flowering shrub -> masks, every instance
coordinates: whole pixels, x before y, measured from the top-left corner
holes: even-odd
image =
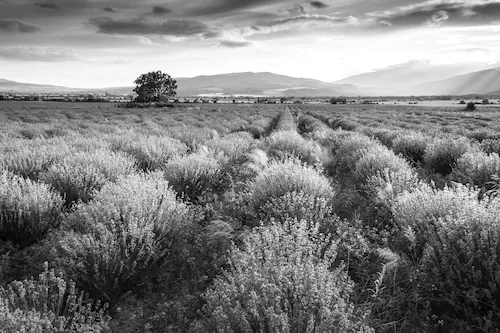
[[[249,194],[254,207],[256,208],[260,207],[273,198],[278,198],[288,193],[295,192],[302,192],[304,196],[311,198],[330,198],[334,195],[334,191],[327,177],[323,175],[314,167],[301,164],[293,160],[286,160],[282,162],[272,162],[264,169],[248,187]]]
[[[97,333],[105,331],[109,319],[104,313],[106,307],[101,307],[99,303],[94,304],[84,301],[83,294],[76,289],[73,283],[67,283],[62,277],[55,274],[54,270],[49,270],[45,263],[45,270],[39,276],[38,280],[32,279],[13,282],[4,288],[0,287],[0,326],[2,332],[64,332],[87,333]]]
[[[400,131],[390,128],[382,128],[367,126],[363,126],[362,128],[358,128],[357,131],[366,135],[371,138],[378,140],[381,144],[387,147],[392,147],[394,141],[399,134],[400,136]]]
[[[186,205],[177,201],[174,193],[159,173],[150,175],[133,175],[121,178],[115,183],[110,183],[104,186],[91,202],[78,204],[75,211],[65,219],[65,226],[70,230],[61,241],[61,256],[76,282],[92,294],[108,301],[115,301],[117,297],[136,285],[152,267],[160,264],[169,254],[172,244],[179,236],[187,223],[189,211]]]
[[[169,129],[168,134],[171,137],[179,140],[185,144],[193,151],[200,145],[202,145],[209,140],[219,137],[219,133],[215,130],[207,127],[198,128],[191,126],[190,127],[184,126],[180,126]]]
[[[450,174],[458,159],[464,154],[472,149],[471,145],[468,139],[464,137],[455,138],[455,137],[448,136],[441,138],[437,137],[426,147],[424,155],[424,160],[425,166],[434,172],[444,175]]]
[[[40,175],[40,180],[50,185],[63,195],[68,205],[78,201],[88,202],[97,191],[108,182],[117,180],[120,176],[132,173],[135,169],[135,164],[133,160],[122,154],[104,150],[97,150],[97,151],[85,153],[77,153],[66,157],[54,164],[45,172]]]
[[[330,174],[341,176],[349,175],[355,169],[357,161],[363,156],[364,152],[380,144],[364,135],[355,133],[345,134],[343,132],[339,132],[338,140],[333,142],[332,152],[333,156],[332,163],[330,166]]]
[[[31,244],[39,240],[44,237],[48,230],[57,226],[61,220],[63,201],[59,194],[54,193],[46,184],[37,183],[13,174],[0,170],[0,239],[7,240],[19,244],[23,247]]]
[[[254,143],[253,137],[247,132],[236,132],[223,136],[225,137],[220,138],[215,138],[210,140],[205,143],[205,147],[207,147],[209,151],[213,152],[215,154],[223,153],[225,157],[234,160],[240,159],[247,153]]]
[[[460,158],[458,160],[452,174],[453,179],[465,184],[475,185],[481,188],[486,188],[487,184],[490,182],[492,175],[500,175],[500,156],[496,153],[487,154],[480,151],[476,152],[467,152]]]
[[[165,178],[177,193],[186,200],[193,202],[198,202],[203,199],[204,195],[220,192],[226,186],[223,172],[220,160],[205,150],[185,156],[173,158],[167,163],[163,169]]]
[[[306,222],[288,221],[283,224],[273,224],[267,227],[256,228],[245,238],[243,251],[237,248],[232,249],[230,271],[216,279],[213,284],[203,295],[207,303],[203,310],[207,317],[205,324],[207,331],[230,332],[256,332],[265,331],[288,332],[328,331],[351,332],[372,332],[370,328],[364,324],[365,316],[356,310],[350,299],[353,286],[342,265],[335,265],[337,242],[331,242],[315,228],[310,228]]]
[[[484,152],[489,154],[491,153],[495,153],[500,154],[500,139],[486,139],[481,142],[481,148]]]
[[[477,200],[478,192],[458,184],[454,189],[446,188],[440,191],[423,186],[412,193],[405,193],[399,196],[393,205],[394,215],[399,224],[409,229],[412,235],[411,245],[407,249],[401,248],[414,268],[419,272],[420,297],[430,299],[429,305],[433,313],[446,322],[445,326],[464,331],[479,327],[483,331],[489,331],[500,324],[500,316],[494,309],[499,307],[500,273],[500,234],[497,227],[500,208],[500,201]]]
[[[405,132],[407,133],[402,133],[397,136],[392,143],[392,148],[395,154],[398,155],[400,154],[412,163],[416,164],[422,161],[425,153],[426,148],[432,139],[421,132]]]
[[[478,191],[470,189],[462,185],[458,185],[454,188],[445,187],[445,190],[436,190],[427,185],[423,185],[410,192],[405,192],[398,196],[394,202],[392,210],[396,219],[402,230],[409,226],[415,229],[416,234],[424,238],[426,237],[425,233],[431,222],[449,215],[455,216],[465,209],[473,211],[479,207],[478,196]]]
[[[302,193],[304,192],[289,192],[279,197],[272,197],[264,204],[259,208],[259,216],[261,220],[268,222],[272,220],[283,222],[293,219],[303,220],[313,224],[317,223],[321,224],[327,220],[332,214],[332,209],[327,198],[323,197],[316,197]]]
[[[148,171],[153,171],[163,166],[172,158],[179,155],[183,155],[187,153],[188,148],[185,144],[178,140],[163,136],[146,136],[142,137],[139,137],[128,140],[126,142],[116,143],[115,146],[120,145],[120,150],[135,158],[137,165],[141,170]]]
[[[411,166],[402,158],[397,156],[389,149],[381,145],[375,145],[362,152],[360,158],[355,162],[354,173],[358,184],[365,184],[372,176],[380,174],[386,171],[391,172],[411,173]]]
[[[52,140],[38,140],[15,140],[5,145],[0,153],[0,166],[22,177],[37,180],[40,173],[47,171],[50,166],[71,152],[71,148],[63,142]]]
[[[284,158],[290,156],[294,156],[298,158],[303,162],[311,164],[315,164],[321,161],[323,153],[319,145],[313,141],[304,139],[303,137],[295,131],[281,131],[273,132],[265,141],[268,153],[271,157],[280,158]]]

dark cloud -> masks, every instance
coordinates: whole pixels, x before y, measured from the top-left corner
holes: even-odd
[[[111,13],[115,13],[116,11],[114,8],[110,7],[106,7],[102,8],[103,11]]]
[[[0,19],[0,31],[5,32],[28,33],[34,33],[42,30],[39,26],[27,23],[20,20],[12,19]]]
[[[296,15],[305,14],[305,9],[303,5],[294,5],[294,7],[290,9],[288,9],[288,12],[293,15]]]
[[[268,27],[275,26],[289,25],[291,24],[303,22],[315,22],[336,23],[347,23],[355,21],[357,19],[351,16],[345,17],[332,16],[328,15],[312,14],[304,14],[296,16],[277,20],[276,20],[263,25]]]
[[[102,18],[93,18],[88,22],[98,28],[98,33],[125,35],[164,35],[182,37],[206,33],[210,31],[209,27],[205,24],[201,22],[193,20],[170,20],[158,23],[154,22],[149,22],[140,19],[120,20],[115,20],[108,17]]]
[[[73,61],[80,60],[70,51],[64,50],[50,49],[46,49],[34,47],[26,47],[18,47],[0,48],[0,58],[11,60],[20,61],[27,61],[50,62]]]
[[[161,16],[166,15],[172,13],[172,12],[173,11],[168,8],[161,6],[154,6],[152,10],[152,14],[154,15]]]
[[[219,42],[219,46],[231,48],[238,48],[250,46],[252,43],[248,41],[236,41],[228,40],[224,40]]]
[[[221,37],[221,33],[217,31],[211,31],[207,32],[202,35],[203,39],[212,39]]]
[[[320,1],[308,1],[309,5],[317,9],[323,9],[329,7],[328,5]]]
[[[401,27],[409,26],[428,25],[435,26],[445,24],[456,25],[489,24],[496,20],[500,17],[500,0],[490,0],[486,1],[482,0],[430,0],[420,3],[401,7],[388,11],[374,12],[367,15],[372,17],[380,24],[388,26]]]
[[[46,2],[36,1],[35,0],[34,5],[40,8],[55,10],[61,10],[61,7],[57,4],[50,2]]]
[[[206,5],[194,7],[186,11],[186,14],[190,16],[200,16],[221,15],[242,10],[250,9],[255,8],[262,5],[268,5],[283,2],[283,0],[212,0],[210,5]]]

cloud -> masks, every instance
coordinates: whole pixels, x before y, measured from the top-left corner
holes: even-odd
[[[80,59],[70,51],[50,48],[44,48],[32,47],[20,46],[18,47],[12,47],[0,48],[0,58],[11,60],[22,61],[54,62],[75,61]]]
[[[55,10],[61,10],[61,7],[57,4],[49,2],[34,1],[34,5],[40,8]]]
[[[305,9],[303,5],[299,5],[295,4],[293,8],[287,10],[290,14],[294,15],[298,15],[305,14]]]
[[[206,2],[210,4],[200,6],[196,6],[186,11],[186,15],[191,16],[200,16],[223,15],[229,13],[256,8],[260,6],[266,6],[278,3],[285,2],[282,0],[214,0]]]
[[[375,21],[382,25],[398,27],[426,25],[431,26],[439,26],[444,23],[452,25],[479,25],[490,24],[500,16],[500,0],[429,0],[423,2],[405,6],[398,7],[387,11],[380,11],[369,13],[368,16],[372,17]]]
[[[289,26],[294,24],[303,23],[328,23],[332,24],[341,23],[347,23],[352,24],[358,21],[355,17],[349,16],[345,17],[325,15],[319,14],[303,14],[295,16],[272,21],[263,25],[268,27],[279,26]]]
[[[0,19],[0,31],[5,32],[28,33],[33,33],[43,30],[39,26],[27,23],[23,21],[14,19]]]
[[[116,13],[116,10],[114,8],[110,7],[106,7],[102,8],[103,11],[111,13]]]
[[[329,7],[328,5],[320,1],[308,1],[309,5],[316,9],[323,9]]]
[[[246,47],[252,45],[253,43],[249,41],[242,41],[228,40],[224,40],[219,42],[219,46],[224,47],[233,48],[237,48]]]
[[[193,20],[179,20],[175,19],[162,22],[148,22],[141,19],[117,20],[107,17],[102,18],[93,18],[88,22],[98,28],[98,33],[108,34],[131,35],[165,35],[183,37],[206,33],[210,31],[209,27],[205,24],[201,22]]]
[[[173,11],[168,8],[161,6],[154,6],[152,10],[152,14],[154,15],[161,16],[166,15],[172,13],[172,12]]]
[[[427,23],[428,26],[440,26],[442,22],[444,22],[448,20],[449,18],[449,16],[447,12],[443,10],[440,10],[432,16],[430,20]]]

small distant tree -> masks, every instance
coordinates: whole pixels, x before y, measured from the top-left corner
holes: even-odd
[[[165,100],[176,95],[177,86],[176,81],[169,75],[160,71],[143,74],[134,81],[136,87],[133,91],[138,95],[135,99],[135,102],[143,103],[158,102]]]
[[[471,102],[467,103],[467,105],[465,111],[475,111],[476,109],[475,103],[474,102]]]

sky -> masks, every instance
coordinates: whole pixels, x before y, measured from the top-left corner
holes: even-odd
[[[84,88],[94,88],[133,85],[133,81],[142,73],[160,70],[174,77],[189,77],[237,72],[270,72],[298,77],[306,77],[331,82],[353,75],[400,64],[459,64],[476,69],[478,65],[490,66],[500,59],[500,0],[323,0],[319,1],[307,0],[0,0],[0,78],[14,81]]]

